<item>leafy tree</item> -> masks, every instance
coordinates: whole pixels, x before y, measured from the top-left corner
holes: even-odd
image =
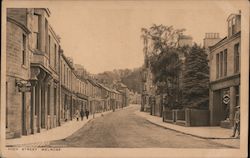
[[[209,70],[207,56],[204,49],[199,46],[195,44],[191,49],[186,59],[185,65],[183,84],[183,105],[184,107],[195,108],[208,108],[208,99],[209,93],[208,89],[209,77]]]
[[[141,38],[143,39],[144,47],[143,49],[145,58],[145,67],[150,68],[153,75],[153,81],[157,87],[157,93],[160,94],[165,93],[168,97],[168,105],[173,109],[176,105],[176,98],[179,92],[178,87],[178,82],[177,84],[178,79],[179,67],[179,56],[178,41],[181,34],[183,33],[184,29],[175,29],[171,26],[157,25],[153,24],[149,29],[143,28],[141,29],[142,33]]]

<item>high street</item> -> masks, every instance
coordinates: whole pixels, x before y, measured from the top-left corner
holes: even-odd
[[[95,119],[91,121],[84,126],[76,132],[70,136],[64,139],[50,142],[48,146],[53,147],[69,147],[98,148],[154,148],[158,147],[163,148],[226,148],[230,147],[212,141],[207,139],[203,139],[183,134],[157,126],[151,123],[145,119],[135,114],[136,111],[139,110],[139,106],[131,106],[128,108],[119,110],[105,115],[101,117]]]

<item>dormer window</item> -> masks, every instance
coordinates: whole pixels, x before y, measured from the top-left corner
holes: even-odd
[[[232,18],[232,35],[236,33],[236,19],[235,18],[236,17]]]
[[[231,14],[228,19],[228,35],[229,37],[235,34],[240,31],[240,15],[235,14]]]

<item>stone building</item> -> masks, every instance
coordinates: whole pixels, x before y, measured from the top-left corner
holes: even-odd
[[[114,85],[114,87],[117,91],[116,90],[117,94],[119,94],[119,97],[121,97],[120,95],[122,95],[123,101],[122,99],[121,107],[125,107],[129,105],[129,91],[128,87],[121,82],[120,81]]]
[[[89,109],[91,113],[101,112],[104,110],[111,110],[110,99],[112,98],[114,103],[116,102],[118,106],[113,108],[120,107],[123,99],[119,93],[111,95],[113,91],[100,85],[97,81],[86,76],[87,74],[86,70],[80,66],[77,72],[74,67],[73,60],[65,56],[60,44],[59,36],[57,35],[48,21],[51,13],[48,9],[44,8],[7,8],[6,35],[6,86],[6,138],[14,138],[37,133],[59,126],[66,121],[72,120],[76,111],[82,109]]]
[[[59,66],[58,62],[59,39],[48,22],[48,18],[50,17],[50,10],[40,8],[32,9],[18,8],[12,9],[7,9],[7,77],[9,73],[10,78],[7,78],[7,92],[7,122],[6,127],[9,127],[6,131],[7,137],[19,137],[22,135],[33,134],[37,132],[41,132],[41,130],[53,128],[59,125],[58,109],[59,103]],[[16,121],[16,116],[20,116],[20,122]],[[16,99],[12,99],[13,95],[17,95]]]
[[[31,97],[30,91],[27,92],[23,91],[18,90],[23,87],[26,87],[29,82],[30,78],[30,57],[32,52],[28,49],[29,45],[28,40],[29,35],[30,36],[31,32],[25,24],[20,20],[16,20],[16,17],[10,16],[10,12],[14,12],[14,10],[7,10],[7,25],[6,56],[6,90],[6,138],[19,137],[22,135],[26,135],[31,133],[32,126],[30,121],[28,121],[30,118],[31,106],[29,101]],[[26,13],[26,10],[20,10],[19,12]]]
[[[193,38],[191,36],[182,34],[179,36],[178,43],[178,47],[188,46],[192,46],[193,44]]]
[[[210,85],[209,98],[210,120],[210,125],[220,125],[223,127],[231,127],[232,125],[236,106],[240,105],[240,65],[241,27],[241,14],[232,14],[227,18],[228,28],[228,35],[224,38],[214,45],[210,47],[210,59],[209,63],[210,67]]]
[[[61,122],[67,121],[68,120],[72,120],[73,114],[73,105],[72,107],[73,102],[72,85],[72,76],[74,69],[73,65],[68,58],[64,55],[63,50],[60,50],[60,77],[61,75],[60,82],[60,93],[61,97],[60,112],[60,116]]]

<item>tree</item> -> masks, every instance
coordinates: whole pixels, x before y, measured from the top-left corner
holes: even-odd
[[[191,49],[186,59],[185,66],[185,68],[183,76],[184,77],[183,82],[183,105],[184,107],[195,108],[203,109],[203,108],[207,109],[208,107],[208,99],[209,93],[208,89],[209,77],[209,70],[207,56],[204,49],[199,46],[195,44]]]
[[[179,59],[178,54],[179,50],[177,49],[178,45],[178,41],[181,34],[183,33],[184,29],[174,29],[172,26],[158,25],[153,24],[149,29],[142,28],[142,33],[141,38],[143,39],[144,47],[143,49],[145,58],[145,67],[150,68],[153,75],[153,81],[157,87],[157,93],[160,94],[166,93],[168,97],[168,106],[174,108],[176,100],[177,94],[179,92],[177,84],[179,68]]]

